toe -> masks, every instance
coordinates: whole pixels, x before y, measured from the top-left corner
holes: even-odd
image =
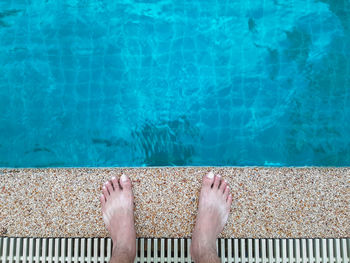
[[[224,193],[224,197],[226,201],[227,199],[227,198],[230,192],[229,186],[227,185],[226,185]]]
[[[123,190],[130,190],[131,188],[131,181],[129,177],[124,174],[122,174],[122,175],[119,182],[120,182],[120,184]]]
[[[227,185],[227,182],[223,179],[222,179],[219,189],[222,193],[224,193]]]
[[[108,180],[105,184],[106,187],[109,193],[112,194],[113,193],[113,189],[112,185]]]
[[[218,189],[220,184],[221,178],[221,176],[220,175],[216,175],[214,181],[213,187],[214,189]]]
[[[101,206],[104,207],[106,200],[104,194],[101,194],[100,197]]]
[[[111,179],[111,182],[113,186],[114,190],[115,191],[116,191],[120,190],[120,186],[119,185],[118,180],[114,175]]]
[[[229,194],[227,198],[227,201],[228,207],[231,207],[232,202],[233,198],[232,199],[232,194]]]
[[[106,200],[107,200],[107,199],[109,195],[109,193],[107,187],[104,185],[102,188],[103,193]]]
[[[210,171],[207,175],[203,176],[202,181],[203,186],[206,187],[211,187],[213,185],[214,179],[214,175],[212,171]]]

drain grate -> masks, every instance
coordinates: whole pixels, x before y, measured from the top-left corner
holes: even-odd
[[[350,249],[350,239],[217,239],[217,246],[218,254],[222,262],[249,263],[349,263]],[[111,256],[112,244],[111,239],[107,238],[28,238],[0,237],[0,258],[2,263],[13,262],[108,262]],[[137,250],[136,262],[192,262],[190,254],[190,247],[191,239],[168,239],[162,238],[158,239],[154,238],[150,239],[140,238],[136,240]]]

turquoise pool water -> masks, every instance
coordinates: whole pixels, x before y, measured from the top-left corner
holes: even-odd
[[[350,166],[350,1],[275,0],[271,1],[161,1],[45,0],[1,0],[0,8],[0,167],[94,166],[251,165],[301,166],[306,165],[337,166]]]

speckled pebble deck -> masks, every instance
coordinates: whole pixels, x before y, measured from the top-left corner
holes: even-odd
[[[230,215],[221,237],[279,238],[317,237],[350,237],[350,168],[272,168],[250,167],[239,168],[227,167],[166,167],[162,168],[70,168],[48,169],[0,169],[0,236],[68,237],[104,237],[108,235],[101,217],[99,199],[102,183],[113,175],[119,176],[123,173],[131,177],[135,199],[135,223],[138,237],[190,237],[194,226],[201,182],[201,177],[211,170],[225,178],[230,185],[234,198]]]

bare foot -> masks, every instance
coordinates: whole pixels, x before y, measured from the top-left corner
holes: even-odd
[[[192,236],[191,250],[191,254],[195,262],[217,262],[219,259],[216,250],[216,240],[221,231],[222,231],[227,220],[232,202],[232,196],[226,182],[218,176],[213,176],[215,175],[211,172],[204,176],[203,177],[202,186],[199,201],[198,214],[196,220],[196,222]]]
[[[103,219],[113,241],[113,250],[112,257],[110,262],[133,262],[136,255],[136,234],[134,226],[134,207],[131,180],[123,174],[119,180],[115,177],[105,183],[102,189],[103,193],[100,198],[102,209],[102,213]]]

